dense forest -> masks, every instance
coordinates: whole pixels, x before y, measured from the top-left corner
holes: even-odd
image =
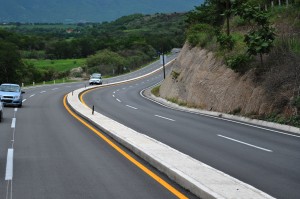
[[[0,25],[0,82],[7,82],[26,83],[46,81],[54,79],[68,76],[69,71],[56,71],[50,66],[46,68],[36,68],[31,60],[44,60],[71,59],[86,58],[86,62],[83,66],[87,73],[100,72],[105,75],[112,75],[121,74],[137,68],[156,59],[161,52],[167,52],[175,47],[181,47],[185,41],[186,15],[182,13],[162,14],[157,13],[153,15],[148,15],[136,14],[122,17],[113,22],[95,23],[63,24],[32,24],[12,23]]]

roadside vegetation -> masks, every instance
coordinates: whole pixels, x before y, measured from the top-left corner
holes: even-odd
[[[214,52],[218,59],[223,60],[225,64],[236,72],[242,75],[245,73],[253,74],[253,82],[264,87],[267,92],[267,96],[274,105],[274,113],[267,115],[259,115],[255,113],[246,116],[300,127],[300,108],[299,104],[300,98],[300,14],[300,0],[289,1],[241,0],[232,1],[226,0],[222,1],[206,0],[204,4],[198,7],[193,11],[189,13],[187,21],[189,25],[187,32],[187,40],[191,46],[196,46],[204,48]]]
[[[182,13],[162,14],[149,15],[135,14],[122,17],[112,22],[94,23],[64,24],[32,24],[12,23],[0,25],[0,82],[30,83],[35,82],[51,81],[55,79],[68,77],[72,68],[82,67],[82,71],[81,76],[85,77],[94,72],[99,72],[106,76],[111,76],[125,73],[136,69],[145,64],[157,59],[160,53],[169,51],[175,47],[181,47],[185,41],[185,37],[184,33],[186,24],[186,15]]]

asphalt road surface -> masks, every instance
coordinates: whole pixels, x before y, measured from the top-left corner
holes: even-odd
[[[81,87],[87,86],[86,83],[73,83],[29,88],[25,90],[23,107],[18,109],[11,107],[5,107],[3,121],[0,125],[0,198],[40,199],[45,198],[70,198],[74,199],[91,198],[176,198],[175,195],[139,168],[134,165],[118,152],[69,114],[63,104],[63,99],[66,93]],[[173,188],[188,198],[196,198],[192,194],[171,181],[165,176],[129,151],[119,146],[130,155],[165,181]],[[132,75],[136,76],[140,73],[147,73],[147,70],[153,70],[152,65],[136,72]],[[127,78],[133,74],[128,74],[117,78],[105,79],[106,82],[116,81],[121,78]]]
[[[105,115],[137,131],[143,133],[201,161],[236,178],[253,186],[277,198],[299,199],[300,194],[300,135],[291,134],[287,132],[276,131],[245,124],[238,122],[173,110],[154,103],[140,96],[140,91],[163,80],[161,72],[143,79],[125,84],[97,89],[84,95],[84,101],[90,106],[95,106],[95,111]]]

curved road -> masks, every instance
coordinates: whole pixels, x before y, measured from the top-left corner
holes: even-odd
[[[90,106],[94,105],[96,111],[109,117],[141,133],[143,133],[201,161],[259,189],[277,198],[284,198],[295,199],[299,198],[300,192],[300,172],[299,168],[300,162],[300,135],[291,134],[287,132],[279,132],[275,130],[262,128],[224,119],[204,116],[170,109],[157,104],[144,98],[140,95],[140,91],[161,81],[162,77],[161,72],[140,80],[125,84],[97,89],[84,95],[84,101]]]
[[[177,198],[172,193],[129,161],[69,114],[63,105],[63,98],[68,92],[84,86],[84,83],[75,83],[29,88],[25,90],[23,108],[17,109],[10,107],[5,107],[3,121],[0,125],[0,198],[20,198],[24,199],[57,198],[131,198]],[[129,151],[119,146],[134,158],[164,180],[171,186],[187,197],[195,199],[193,195],[172,182],[165,176]],[[111,82],[121,78],[127,78],[133,74],[127,74],[121,77],[104,80]],[[143,68],[141,71],[154,70],[150,67]],[[139,75],[140,71],[137,71],[133,75]]]

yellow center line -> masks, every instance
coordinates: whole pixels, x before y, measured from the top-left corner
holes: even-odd
[[[101,138],[108,144],[121,154],[131,162],[144,172],[151,177],[168,190],[172,193],[177,197],[181,199],[187,199],[187,197],[180,192],[171,185],[154,173],[142,164],[127,153],[119,147],[103,134],[74,113],[68,106],[66,101],[67,95],[65,95],[63,102],[64,106],[69,113],[80,122],[92,131]]]

